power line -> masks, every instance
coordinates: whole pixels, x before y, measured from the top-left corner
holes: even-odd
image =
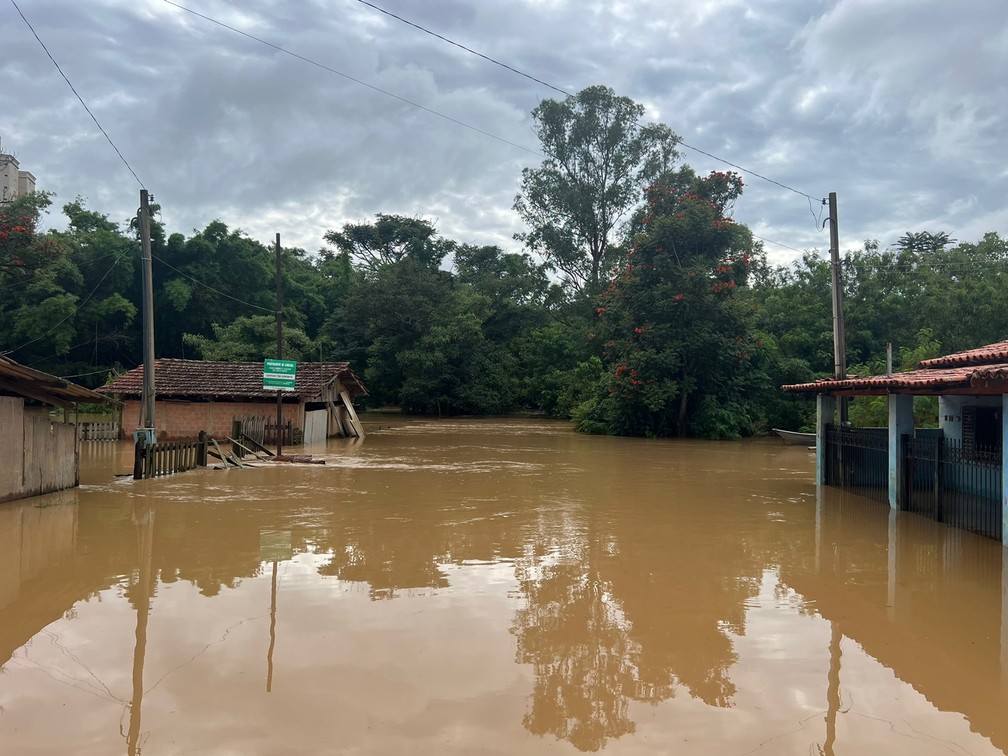
[[[280,46],[208,16],[169,0],[163,0],[168,4],[230,31],[269,47],[275,50],[379,93],[399,101],[513,147],[537,156],[542,157],[541,153],[484,130],[443,113],[344,73],[338,70],[307,57],[288,50]]]
[[[276,310],[272,308],[263,307],[240,299],[210,286],[179,269],[171,265],[157,256],[152,254],[153,258],[170,269],[183,276],[189,279],[195,283],[214,293],[225,297],[239,303],[256,309],[275,314]]]
[[[504,63],[452,40],[382,8],[366,0],[358,0],[358,2],[412,27],[492,63],[564,95],[570,97],[575,95],[571,92]],[[811,201],[822,202],[823,198],[814,196],[752,170],[729,161],[679,139],[679,144],[687,148],[789,191],[807,198]]]
[[[65,379],[78,378],[83,377],[110,372],[111,368],[103,368],[105,369],[71,375],[58,376],[65,380]]]
[[[12,349],[0,352],[0,354],[11,354],[42,339],[79,312],[82,307],[90,300],[107,277],[108,277],[119,262],[128,252],[124,251],[116,259],[84,300],[74,306],[73,310],[65,317],[35,338]]]
[[[752,234],[753,238],[757,239],[764,242],[796,252],[804,255],[805,250],[801,250],[796,248],[767,238]]]
[[[810,201],[821,202],[823,198],[813,196],[747,168],[741,166],[680,140],[680,144],[687,148],[744,172],[782,188],[809,199]]]
[[[144,185],[128,162],[102,126],[57,62],[17,4],[16,0],[10,0],[15,8],[60,74],[108,142],[142,189]]]
[[[566,96],[571,96],[571,93],[565,90],[486,55],[419,25],[365,0],[357,0],[362,4],[412,27],[492,63]]]

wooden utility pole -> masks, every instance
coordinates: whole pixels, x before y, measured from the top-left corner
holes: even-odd
[[[146,189],[140,189],[140,198],[139,221],[142,251],[143,317],[143,361],[144,365],[140,425],[144,428],[155,428],[155,396],[153,296],[149,196]]]
[[[830,242],[832,282],[832,296],[834,351],[834,379],[841,380],[846,378],[845,336],[842,283],[839,253],[839,241],[837,211],[837,196],[835,192],[831,192],[828,199],[829,205]],[[847,396],[841,396],[839,405],[841,426],[846,426],[848,421],[847,404]]]
[[[282,336],[282,319],[283,313],[280,235],[278,231],[275,238],[276,280],[276,320],[277,360],[283,359]],[[282,438],[281,434],[282,416],[282,391],[277,389],[277,415],[276,426],[277,458],[282,455]]]

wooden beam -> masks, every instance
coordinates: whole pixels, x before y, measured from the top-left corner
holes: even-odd
[[[363,440],[365,435],[363,428],[356,413],[351,400],[349,394],[346,390],[342,390],[339,395],[348,411],[351,424],[358,437]]]

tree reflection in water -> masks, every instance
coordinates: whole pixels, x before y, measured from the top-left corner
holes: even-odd
[[[524,579],[520,582],[528,604],[516,614],[517,654],[519,662],[532,664],[535,672],[535,683],[530,711],[522,719],[529,732],[539,735],[551,733],[584,751],[596,751],[610,738],[634,732],[635,726],[628,716],[629,701],[636,686],[635,653],[627,622],[598,574],[573,563],[544,567],[540,576]]]
[[[584,540],[573,546],[568,542],[556,557],[524,557],[518,561],[518,578],[525,604],[516,614],[517,661],[532,665],[535,676],[534,691],[523,723],[530,732],[566,740],[582,751],[598,751],[607,741],[636,731],[629,710],[632,701],[655,704],[674,697],[682,689],[713,707],[730,707],[736,690],[728,672],[737,659],[731,636],[744,634],[745,601],[758,593],[759,560],[739,544],[733,552],[710,548],[710,544],[675,543],[674,535],[650,532],[647,522],[607,523],[603,529],[598,521],[582,531]],[[622,554],[619,543],[633,544]]]

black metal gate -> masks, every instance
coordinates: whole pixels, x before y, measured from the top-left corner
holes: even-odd
[[[878,501],[888,502],[888,430],[884,428],[847,428],[828,426],[826,430],[825,471],[826,484],[840,487]]]
[[[985,448],[970,444],[966,448],[960,441],[945,438],[940,432],[917,436],[904,435],[901,440],[901,458],[902,490],[906,492],[902,507],[947,524],[1002,540],[1002,453],[1000,448]]]

